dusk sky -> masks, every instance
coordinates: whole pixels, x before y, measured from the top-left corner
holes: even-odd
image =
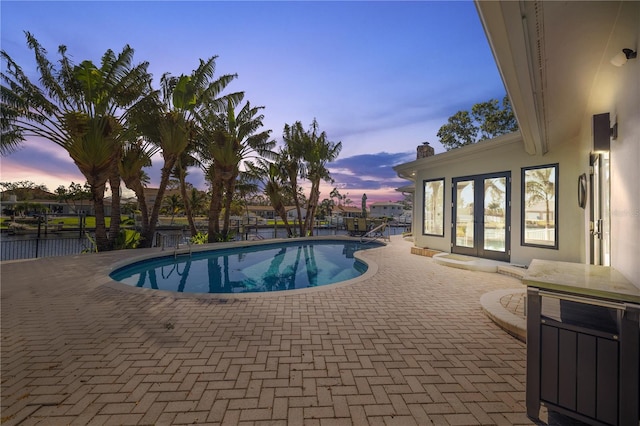
[[[398,200],[403,196],[394,189],[409,183],[397,177],[391,166],[415,159],[416,147],[427,140],[439,153],[444,151],[435,135],[449,116],[476,103],[504,97],[505,92],[473,2],[365,2],[254,2],[86,1],[0,1],[1,47],[36,80],[33,53],[27,48],[24,31],[30,31],[48,51],[51,62],[58,60],[57,47],[62,44],[77,63],[88,59],[97,64],[107,48],[119,53],[127,43],[135,50],[134,63],[149,61],[156,88],[163,73],[190,74],[200,60],[218,55],[216,76],[236,72],[239,77],[228,86],[228,91],[244,91],[251,104],[264,106],[264,123],[276,141],[281,141],[283,125],[301,121],[306,129],[315,117],[330,140],[344,144],[338,160],[329,165],[338,190],[356,202],[366,193],[368,202]],[[50,190],[85,180],[64,150],[47,141],[28,141],[20,151],[1,159],[0,181],[28,180],[47,185]],[[201,171],[193,169],[187,179],[197,187],[206,189]],[[154,158],[150,186],[158,186],[161,158]],[[324,186],[321,198],[327,198],[331,187]]]

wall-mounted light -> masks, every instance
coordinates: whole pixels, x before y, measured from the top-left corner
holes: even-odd
[[[629,59],[637,58],[637,51],[633,51],[633,50],[628,48],[624,48],[621,52],[617,54],[612,58],[610,62],[615,66],[619,67],[625,64]]]

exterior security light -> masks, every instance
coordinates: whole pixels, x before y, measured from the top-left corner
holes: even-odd
[[[637,51],[633,51],[632,49],[624,48],[621,52],[617,54],[612,58],[610,62],[615,66],[619,67],[623,65],[630,59],[636,58],[637,56]]]

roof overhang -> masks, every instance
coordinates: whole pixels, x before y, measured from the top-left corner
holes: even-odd
[[[520,132],[515,132],[499,136],[493,139],[485,140],[477,143],[454,149],[432,156],[421,158],[410,162],[397,165],[392,167],[400,177],[414,182],[417,171],[428,168],[432,165],[443,165],[451,162],[453,163],[466,160],[473,160],[480,153],[484,153],[495,150],[499,156],[501,151],[507,145],[522,144],[522,138]]]
[[[559,144],[568,143],[579,136],[584,122],[589,122],[592,114],[606,112],[614,92],[613,85],[618,84],[617,68],[609,63],[610,59],[624,47],[637,49],[638,25],[640,21],[640,9],[637,2],[613,1],[577,1],[561,2],[539,1],[486,1],[476,0],[475,4],[520,128],[526,152],[533,155],[543,155]]]

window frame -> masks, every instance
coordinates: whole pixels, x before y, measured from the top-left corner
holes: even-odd
[[[427,236],[431,236],[440,237],[444,238],[445,234],[445,179],[445,177],[438,178],[428,179],[423,180],[422,197],[422,235]],[[441,182],[441,190],[440,190],[442,199],[441,224],[440,222],[441,229],[441,234],[427,232],[426,225],[426,197],[425,191],[428,183],[434,182],[439,181]]]
[[[521,228],[521,246],[558,250],[559,248],[559,184],[559,163],[552,163],[550,164],[538,165],[521,168],[521,218],[520,222]],[[526,215],[527,211],[526,200],[526,172],[528,171],[548,168],[554,168],[554,200],[553,198],[554,212],[553,218],[554,224],[554,238],[553,245],[539,244],[528,242],[526,240]]]

